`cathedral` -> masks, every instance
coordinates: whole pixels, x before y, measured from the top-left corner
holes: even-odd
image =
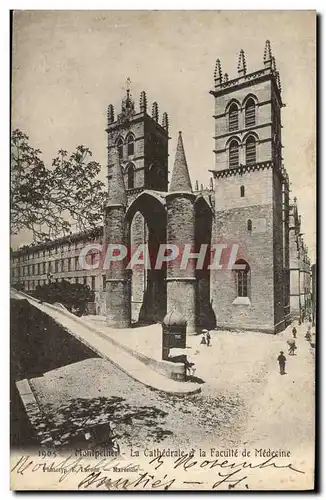
[[[282,161],[281,119],[282,97],[280,77],[268,40],[262,55],[261,66],[254,72],[247,72],[244,50],[240,51],[236,78],[223,74],[220,59],[216,61],[213,84],[210,93],[214,102],[214,148],[215,164],[208,189],[192,184],[188,169],[182,133],[178,136],[177,148],[170,181],[168,167],[169,119],[165,112],[160,119],[158,104],[154,102],[149,113],[146,92],[142,92],[137,107],[128,87],[118,115],[110,103],[107,110],[108,194],[104,214],[103,226],[91,240],[87,232],[14,252],[12,258],[12,282],[23,281],[27,292],[46,281],[48,269],[52,269],[54,279],[68,279],[89,284],[96,292],[95,313],[106,316],[108,325],[117,328],[127,328],[134,324],[160,323],[169,311],[178,311],[187,320],[187,332],[192,333],[202,328],[258,331],[276,334],[301,315],[302,308],[310,308],[310,264],[307,248],[303,242],[296,200],[290,200],[289,178]],[[92,277],[89,271],[78,268],[78,253],[89,241],[126,246],[131,254],[139,245],[148,245],[150,263],[129,269],[124,259],[106,270],[101,269]],[[170,260],[159,269],[155,265],[161,244],[174,245],[183,252],[191,248],[189,265],[182,267],[179,259]],[[230,262],[230,248],[237,250],[233,266],[211,266],[217,247],[222,250],[221,262]],[[207,249],[203,266],[196,266],[196,258],[203,247]]]

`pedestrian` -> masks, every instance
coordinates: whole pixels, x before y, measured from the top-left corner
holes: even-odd
[[[309,343],[311,340],[311,334],[309,330],[308,330],[305,336],[305,338]]]
[[[294,355],[294,351],[298,348],[297,347],[295,343],[295,341],[293,341],[293,343],[292,341],[290,345],[289,343],[289,352],[288,350],[289,355]]]
[[[206,340],[207,346],[210,346],[210,342],[211,338],[209,331],[207,331],[206,336]]]
[[[286,358],[283,351],[280,351],[280,354],[277,359],[279,363],[280,370],[280,374],[282,375],[285,374],[285,368]]]
[[[202,330],[202,338],[200,344],[206,344],[206,336],[207,330]]]
[[[295,338],[296,340],[297,331],[295,327],[293,327],[292,332],[294,340]]]

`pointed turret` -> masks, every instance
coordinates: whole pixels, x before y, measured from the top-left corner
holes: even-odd
[[[209,188],[212,192],[214,188],[213,182],[213,179],[214,178],[210,177],[209,186]]]
[[[246,64],[244,51],[242,48],[240,51],[238,63],[238,72],[240,76],[242,76],[246,75]]]
[[[113,123],[114,121],[114,108],[112,104],[110,104],[107,109],[107,124],[109,125]]]
[[[272,66],[272,54],[270,42],[268,39],[265,44],[264,55],[263,59],[264,65],[267,68],[271,68]]]
[[[195,191],[199,191],[199,185],[198,180],[196,180],[195,185]]]
[[[146,92],[144,91],[142,91],[140,95],[140,112],[145,112],[146,114],[147,108],[147,99]]]
[[[126,94],[124,98],[122,99],[121,112],[118,116],[118,121],[120,122],[124,122],[129,120],[135,113],[135,104],[133,98],[132,100],[131,87],[131,82],[130,78],[127,78],[126,83]]]
[[[153,102],[152,109],[152,117],[157,123],[159,119],[159,111],[157,102]]]
[[[162,116],[162,126],[168,133],[169,127],[169,122],[168,115],[165,111]]]
[[[224,83],[227,83],[228,81],[228,73],[225,73],[224,76]]]
[[[192,188],[187,164],[184,149],[182,137],[182,133],[180,130],[179,134],[174,165],[170,187],[169,191],[183,191],[192,192]]]
[[[222,82],[222,72],[220,60],[221,59],[217,59],[216,62],[214,74],[214,80],[215,88],[219,86]]]
[[[109,186],[107,202],[106,206],[120,205],[124,206],[127,205],[127,198],[123,175],[119,159],[118,149],[115,149],[112,156],[114,163],[112,171],[112,178],[110,179]]]
[[[277,84],[280,94],[282,90],[281,84],[279,72],[277,72],[276,77]]]

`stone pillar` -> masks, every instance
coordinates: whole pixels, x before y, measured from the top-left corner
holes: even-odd
[[[106,322],[108,326],[118,328],[126,328],[131,326],[131,280],[130,272],[126,268],[128,260],[124,259],[111,263],[109,269],[106,269]],[[106,207],[105,219],[106,223],[105,233],[107,236],[106,244],[117,244],[125,245],[128,249],[128,238],[125,220],[125,207],[121,205]]]
[[[195,218],[194,205],[195,195],[190,192],[171,192],[166,196],[167,216],[167,243],[176,245],[179,249],[179,258],[167,263],[167,311],[169,312],[174,310],[180,312],[184,316],[187,321],[187,333],[195,333],[196,288],[196,261],[189,261],[186,269],[180,269],[181,261],[185,245],[191,245],[192,252],[195,252]]]
[[[121,328],[125,328],[131,326],[131,290],[130,271],[126,269],[128,261],[128,244],[129,240],[128,235],[128,226],[126,223],[125,216],[127,204],[127,198],[118,151],[115,149],[112,153],[112,176],[109,180],[109,189],[107,202],[105,208],[104,221],[105,225],[104,229],[105,245],[121,245],[127,250],[125,258],[114,261],[106,262],[106,309],[107,325],[112,327]]]

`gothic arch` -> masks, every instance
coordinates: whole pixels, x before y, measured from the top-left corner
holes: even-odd
[[[126,212],[126,221],[130,223],[134,216],[137,211],[138,211],[146,218],[152,214],[153,212],[162,214],[166,212],[165,203],[165,197],[161,196],[154,192],[145,190],[139,196],[135,198],[129,206]]]
[[[160,196],[156,193],[149,191],[143,191],[129,206],[125,214],[126,226],[128,232],[129,246],[132,254],[137,248],[139,243],[143,243],[147,246],[150,265],[144,269],[137,269],[137,266],[132,269],[131,278],[132,301],[131,305],[132,315],[137,322],[141,324],[147,324],[163,320],[166,313],[166,268],[156,270],[155,265],[160,245],[166,243],[167,216],[164,196]]]
[[[240,148],[242,144],[240,137],[237,135],[232,135],[232,136],[228,138],[225,144],[225,149],[229,149],[230,143],[234,140],[235,140],[239,143],[238,144]]]
[[[210,278],[210,271],[209,266],[211,262],[212,229],[213,217],[213,213],[210,205],[203,195],[199,195],[196,199],[194,204],[195,218],[195,252],[203,251],[202,245],[207,245],[203,266],[195,271],[196,281],[196,289],[195,318],[196,327],[200,329],[204,328],[211,329],[216,327],[216,318],[213,310],[211,301]]]
[[[229,168],[238,167],[240,164],[240,153],[241,141],[236,137],[232,137],[229,141],[227,141],[228,145],[227,149],[228,153],[228,162]]]
[[[126,184],[127,189],[133,189],[135,186],[135,165],[131,162],[129,162],[126,166],[125,168]]]
[[[123,159],[123,155],[124,141],[122,136],[119,136],[116,141],[115,145],[118,150],[120,160],[122,157]]]
[[[228,114],[231,106],[234,104],[238,107],[238,111],[242,110],[241,109],[241,105],[240,101],[234,98],[232,98],[227,104],[225,108],[225,114]]]
[[[257,107],[258,103],[258,99],[256,95],[252,93],[250,93],[246,95],[242,102],[242,109],[244,109],[248,100],[251,99],[252,99]]]
[[[196,198],[194,203],[195,205],[195,210],[197,210],[197,206],[199,208],[204,208],[209,209],[212,213],[212,209],[209,203],[205,197],[201,194],[199,194]]]
[[[254,164],[257,162],[258,152],[257,150],[258,142],[254,134],[248,134],[246,138],[244,143],[245,155],[245,164],[247,165]]]
[[[135,147],[135,137],[133,133],[131,132],[129,132],[126,137],[125,141],[127,145],[127,152],[128,156],[132,156],[134,155]]]
[[[235,262],[236,266],[240,265],[244,268],[240,269],[233,269],[234,276],[235,280],[236,293],[237,297],[246,297],[250,298],[251,294],[251,270],[250,265],[244,259],[240,259]]]
[[[248,131],[243,137],[242,141],[242,145],[243,147],[246,143],[247,139],[251,136],[253,136],[254,137],[256,142],[258,143],[260,142],[259,135],[254,131]]]

